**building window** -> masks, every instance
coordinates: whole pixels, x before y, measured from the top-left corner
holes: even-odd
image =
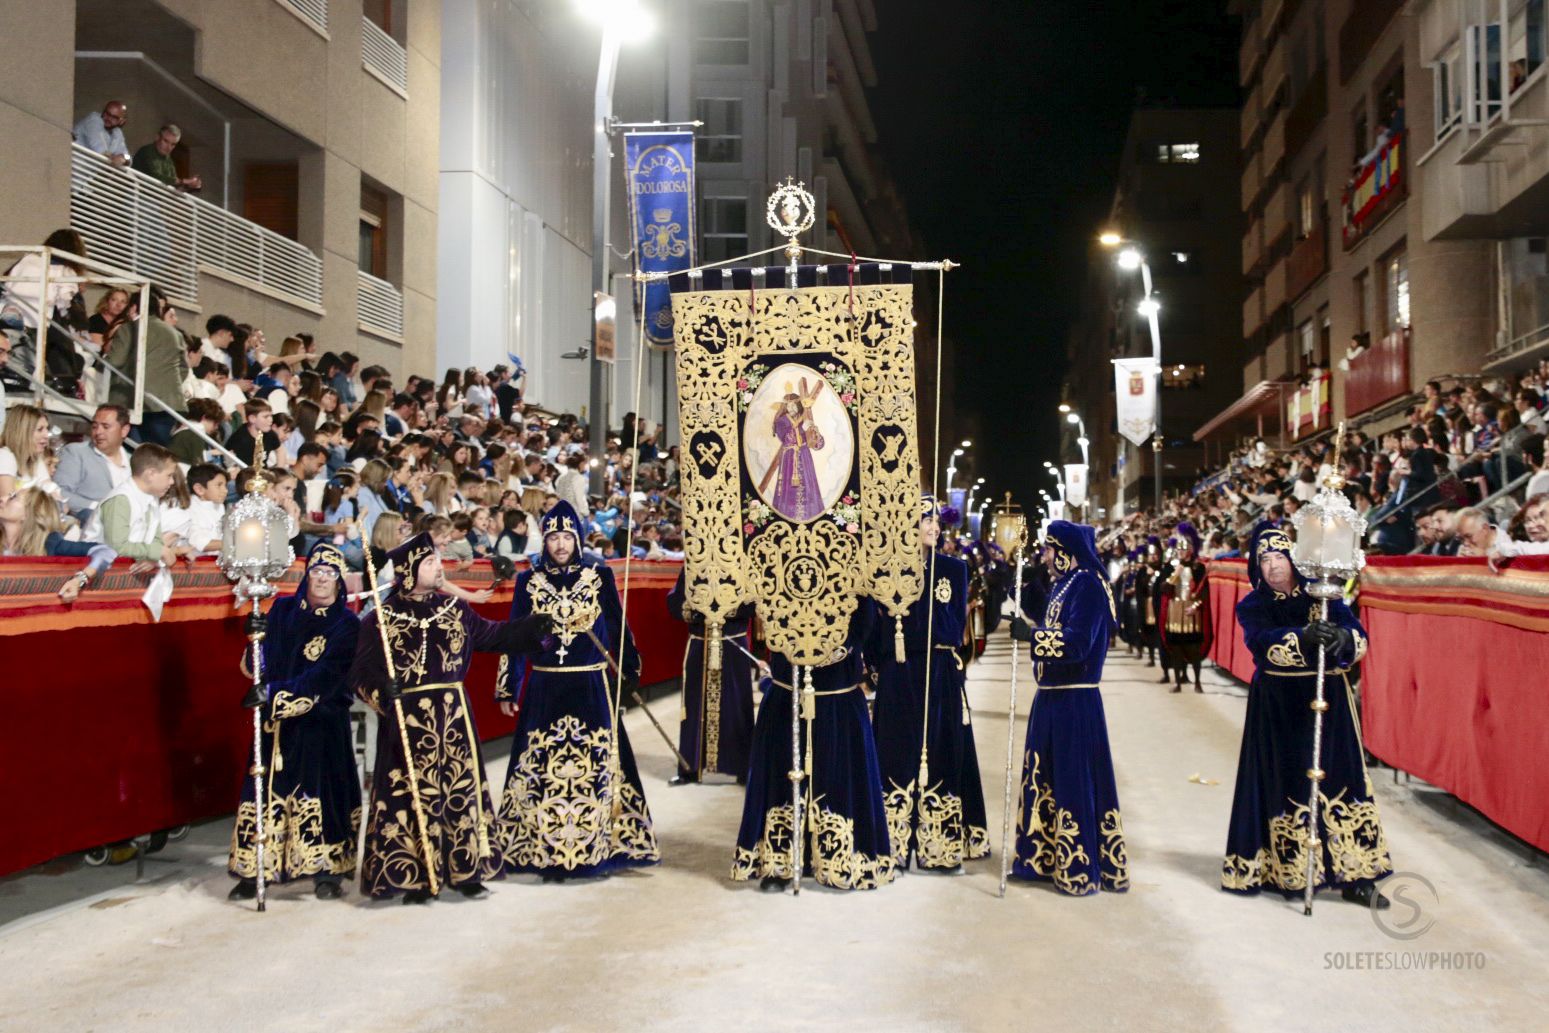
[[[701,200],[700,210],[701,244],[701,262],[712,263],[742,256],[748,252],[747,199],[740,197],[706,197]]]
[[[1314,320],[1310,319],[1305,321],[1298,326],[1296,335],[1298,351],[1297,358],[1297,373],[1305,373],[1310,366],[1317,365],[1317,334]]]
[[[1361,104],[1354,113],[1352,121],[1352,129],[1353,153],[1359,157],[1366,154],[1369,144],[1369,124],[1364,98]]]
[[[1545,0],[1528,0],[1520,4],[1510,15],[1508,34],[1508,81],[1511,92],[1515,93],[1543,62],[1545,50]]]
[[[1297,239],[1304,239],[1310,236],[1316,227],[1317,207],[1311,177],[1303,180],[1297,189],[1298,203],[1297,228]]]
[[[380,279],[387,279],[387,230],[388,200],[384,193],[362,183],[360,197],[358,253],[358,266],[360,270]]]
[[[696,157],[700,162],[734,163],[742,161],[743,121],[743,101],[739,98],[699,98],[695,103],[695,119],[704,123],[697,132],[695,142]]]
[[[1384,315],[1382,329],[1384,336],[1396,333],[1410,326],[1410,299],[1406,252],[1401,248],[1382,259],[1384,302]]]
[[[694,59],[696,63],[706,65],[747,65],[750,60],[750,0],[698,0],[695,11]]]
[[[1440,139],[1458,125],[1463,116],[1463,80],[1460,50],[1454,46],[1434,66],[1436,139]]]
[[[1155,159],[1157,163],[1166,164],[1199,164],[1201,155],[1200,146],[1196,141],[1191,143],[1164,143],[1156,145]]]
[[[1507,337],[1509,345],[1517,345],[1549,335],[1549,241],[1544,238],[1516,238],[1500,242],[1501,262],[1507,306]]]
[[[1324,305],[1318,310],[1317,321],[1319,329],[1318,338],[1318,350],[1316,357],[1318,364],[1326,368],[1331,360],[1332,325],[1328,306]]]
[[[1162,388],[1175,390],[1200,389],[1204,387],[1205,366],[1200,364],[1189,365],[1180,364],[1164,366]]]
[[[1354,335],[1364,334],[1368,328],[1367,302],[1368,294],[1368,274],[1364,271],[1355,277],[1353,282],[1354,294]]]

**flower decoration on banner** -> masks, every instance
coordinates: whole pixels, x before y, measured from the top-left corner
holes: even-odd
[[[853,415],[858,411],[858,400],[853,373],[846,367],[831,361],[819,363],[818,368],[824,375],[829,384],[836,393],[842,405]]]
[[[958,526],[962,519],[962,512],[954,506],[948,505],[941,508],[940,513],[940,523],[945,527],[954,527]]]
[[[765,502],[756,498],[749,497],[744,499],[746,519],[743,529],[745,535],[750,536],[767,525],[775,515],[773,509]]]
[[[853,492],[846,492],[831,508],[829,514],[848,534],[856,535],[860,534],[861,515],[859,497]]]
[[[738,411],[745,412],[769,371],[769,367],[761,364],[753,364],[748,367],[736,383]]]

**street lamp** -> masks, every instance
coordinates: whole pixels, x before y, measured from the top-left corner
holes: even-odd
[[[965,516],[972,513],[974,498],[979,490],[985,482],[985,478],[980,477],[971,488],[967,497],[965,504]]]
[[[1156,513],[1160,515],[1162,503],[1162,450],[1163,442],[1161,405],[1162,385],[1161,346],[1158,317],[1161,307],[1154,294],[1151,271],[1143,253],[1135,243],[1127,240],[1115,230],[1101,232],[1098,240],[1107,249],[1122,248],[1117,254],[1117,263],[1120,269],[1129,272],[1140,271],[1142,279],[1143,298],[1137,307],[1140,315],[1147,319],[1151,339],[1156,381],[1154,405],[1152,447],[1154,462],[1154,496]]]
[[[597,298],[609,292],[606,236],[609,222],[610,205],[612,108],[619,52],[624,39],[639,39],[649,34],[652,18],[638,0],[577,0],[576,6],[586,17],[601,24],[602,34],[594,95],[593,148],[592,264],[593,304],[589,375],[588,430],[591,459],[589,492],[602,494],[608,426],[608,364],[599,356],[599,324],[595,309]]]
[[[1071,410],[1068,405],[1061,405],[1060,410],[1066,413],[1066,419],[1068,423],[1078,428],[1078,435],[1077,442],[1082,451],[1083,463],[1089,465],[1088,447],[1089,442],[1082,417],[1077,413]]]
[[[949,458],[947,466],[946,491],[950,492],[957,468],[956,463],[957,458],[965,454],[965,449],[971,445],[970,441],[965,440],[962,447],[953,450]]]

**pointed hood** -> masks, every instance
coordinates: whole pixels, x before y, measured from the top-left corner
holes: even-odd
[[[387,553],[388,559],[392,562],[396,581],[396,591],[400,594],[412,594],[419,586],[419,567],[427,559],[436,554],[435,543],[428,533],[421,532]]]

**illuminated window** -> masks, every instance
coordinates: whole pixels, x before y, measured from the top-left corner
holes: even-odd
[[[1392,334],[1410,326],[1410,296],[1406,253],[1401,249],[1383,259],[1385,317],[1383,328],[1384,334]]]
[[[1156,162],[1164,164],[1198,164],[1200,160],[1200,145],[1196,142],[1190,143],[1166,143],[1157,145]]]
[[[1163,371],[1162,388],[1172,390],[1202,389],[1204,385],[1205,366],[1201,364],[1176,364],[1165,366]]]

